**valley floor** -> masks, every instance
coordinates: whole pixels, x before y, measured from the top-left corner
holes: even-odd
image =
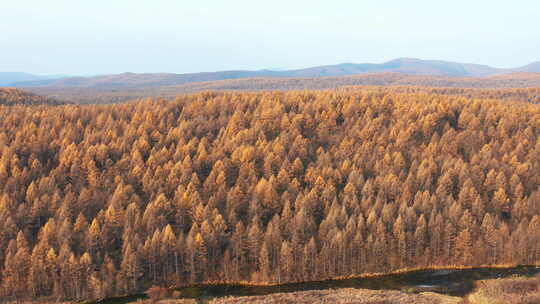
[[[316,304],[332,303],[345,304],[464,304],[540,304],[540,275],[532,278],[522,277],[517,277],[479,281],[474,292],[462,298],[427,292],[417,294],[391,290],[373,290],[348,288],[306,291],[287,293],[279,293],[263,296],[231,297],[218,298],[206,301],[202,300],[197,301],[192,299],[171,299],[154,302],[150,300],[144,300],[137,303],[142,304],[193,304],[200,303],[217,304],[241,304],[245,303],[264,304],[279,304],[283,303]]]
[[[268,304],[296,303],[303,304],[333,303],[346,304],[426,304],[457,304],[464,303],[462,298],[449,296],[433,293],[410,294],[398,291],[354,289],[349,288],[345,289],[308,291],[289,293],[280,293],[263,296],[241,297],[228,297],[211,300],[206,303],[213,304],[235,304],[239,303]],[[193,304],[198,303],[194,300],[181,299],[183,300],[160,300],[157,304]],[[152,303],[149,299],[144,302]]]
[[[463,303],[461,298],[432,293],[410,294],[398,291],[378,290],[348,289],[341,289],[337,290],[326,290],[276,294],[267,296],[236,298],[227,298],[217,299],[209,303],[212,304],[254,303],[274,304],[275,303],[299,303],[303,304],[314,303],[367,304],[383,303],[388,304],[455,304]]]

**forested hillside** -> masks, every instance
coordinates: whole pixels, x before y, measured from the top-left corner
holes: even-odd
[[[150,87],[131,85],[133,86],[122,86],[107,82],[107,86],[89,87],[34,87],[26,89],[40,95],[49,96],[56,99],[85,104],[116,103],[134,99],[160,96],[166,98],[173,98],[180,94],[193,93],[204,91],[253,91],[276,90],[316,90],[339,89],[352,86],[378,86],[401,87],[405,86],[409,89],[413,86],[427,90],[440,88],[497,89],[507,90],[521,88],[540,88],[540,73],[525,73],[495,76],[480,78],[466,78],[402,74],[398,73],[370,73],[357,75],[334,77],[295,78],[249,78],[187,83],[180,85],[165,85]]]
[[[503,90],[478,97],[401,89],[365,90],[351,88],[342,91],[234,93],[204,93],[180,96],[173,101],[158,99],[114,105],[39,107],[0,107],[0,298],[52,296],[65,299],[89,299],[141,291],[152,285],[171,286],[207,282],[237,282],[268,284],[328,279],[418,267],[540,264],[540,106],[507,99]],[[537,96],[537,90],[519,91],[525,99]]]
[[[27,106],[38,105],[57,105],[64,104],[67,102],[62,102],[30,93],[25,91],[9,88],[0,88],[0,105],[8,105],[6,106],[15,105],[23,105]]]

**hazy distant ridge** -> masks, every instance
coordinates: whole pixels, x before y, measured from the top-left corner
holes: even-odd
[[[67,76],[57,75],[51,75],[43,76],[20,72],[0,72],[0,86],[11,86],[17,83],[21,83],[33,81],[50,80],[64,78]]]
[[[275,78],[316,77],[342,76],[367,73],[391,72],[412,75],[432,75],[452,77],[483,77],[517,72],[540,73],[540,62],[535,62],[519,68],[505,69],[496,68],[484,65],[456,63],[454,62],[408,58],[400,58],[382,64],[362,63],[364,64],[346,63],[334,65],[320,66],[302,69],[279,71],[264,70],[256,71],[241,70],[231,71],[177,74],[169,73],[144,74],[128,73],[90,77],[75,77],[59,79],[46,79],[22,81],[13,84],[19,87],[50,87],[67,88],[71,87],[90,88],[116,88],[120,89],[154,87],[181,85],[187,83],[246,78],[264,78],[271,77]]]

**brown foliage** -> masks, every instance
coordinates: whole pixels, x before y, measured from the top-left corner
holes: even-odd
[[[146,290],[145,292],[149,299],[153,301],[164,299],[170,296],[170,291],[169,289],[158,286],[153,286]]]
[[[351,89],[315,92],[207,93],[180,96],[173,101],[158,99],[117,105],[40,107],[0,107],[0,297],[51,296],[69,299],[94,299],[142,291],[153,285],[168,286],[213,282],[240,282],[269,284],[338,278],[370,273],[436,266],[472,266],[502,264],[532,264],[540,262],[540,144],[540,109],[534,104],[497,101],[506,98],[503,91],[489,93],[486,99],[461,97],[478,91],[428,91],[413,89]],[[508,93],[535,97],[536,90]]]

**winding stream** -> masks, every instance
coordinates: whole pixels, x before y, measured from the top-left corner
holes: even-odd
[[[530,266],[521,266],[512,268],[479,268],[460,270],[427,270],[413,271],[400,274],[392,274],[373,277],[301,283],[295,283],[276,286],[250,286],[230,284],[214,285],[198,285],[189,287],[179,288],[184,298],[204,299],[228,296],[251,296],[266,295],[274,293],[343,288],[355,288],[381,290],[400,290],[408,292],[421,292],[428,291],[463,297],[473,290],[475,281],[487,279],[508,277],[516,275],[523,276],[529,276],[540,273],[540,267]],[[144,297],[144,295],[135,295],[131,296],[107,299],[96,303],[109,304],[115,304],[128,303]]]

